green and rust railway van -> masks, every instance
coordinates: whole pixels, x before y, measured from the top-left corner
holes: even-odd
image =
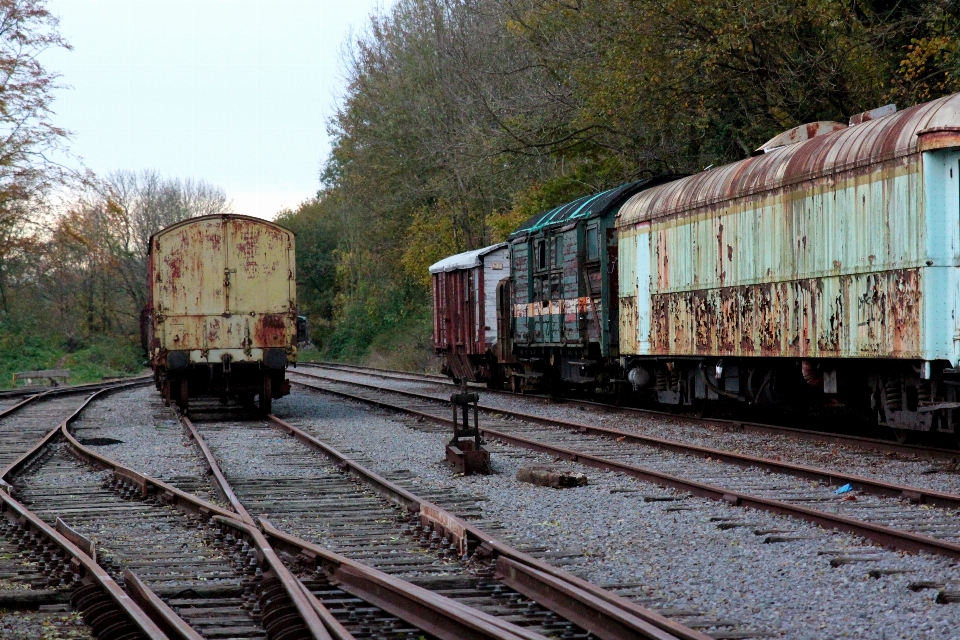
[[[618,297],[616,289],[617,238],[614,222],[619,207],[634,194],[670,179],[657,178],[638,181],[573,201],[533,217],[508,237],[512,278],[502,284],[498,304],[500,323],[512,327],[510,332],[501,332],[499,359],[503,368],[503,376],[513,389],[556,387],[560,383],[575,385],[603,385],[609,381],[608,360],[618,355]]]

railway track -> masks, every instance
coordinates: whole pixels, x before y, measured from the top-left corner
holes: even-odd
[[[48,392],[31,396],[15,404],[0,412],[0,471],[9,466],[34,445],[42,437],[72,415],[81,407],[92,392],[106,388],[119,389],[127,388],[143,383],[143,381],[132,381],[107,386],[98,384],[92,391],[90,387],[64,389],[58,392]]]
[[[960,506],[960,496],[842,474],[831,471],[689,445],[681,442],[661,441],[590,424],[558,421],[500,409],[486,411],[480,427],[485,437],[602,469],[612,470],[696,495],[803,519],[826,527],[860,535],[882,545],[911,552],[922,551],[960,558],[960,524],[954,514]],[[436,395],[386,388],[380,383],[335,380],[337,376],[297,373],[290,379],[305,386],[396,410],[445,427],[450,424],[449,403]],[[851,484],[854,490],[837,496],[836,487]],[[743,518],[721,526],[744,526]],[[778,534],[771,541],[790,540]]]
[[[960,450],[955,447],[938,447],[904,443],[882,438],[867,437],[849,434],[819,431],[812,428],[800,428],[742,420],[711,418],[642,408],[619,406],[591,400],[558,398],[544,395],[517,393],[505,390],[488,389],[485,384],[469,383],[470,387],[480,389],[485,396],[520,399],[545,406],[581,406],[605,415],[619,415],[629,417],[653,418],[663,423],[696,428],[713,427],[733,432],[769,436],[781,436],[801,441],[833,444],[869,452],[927,459],[931,461],[955,464],[960,460]],[[336,363],[298,363],[300,368],[338,371],[400,382],[421,381],[454,389],[459,388],[448,376],[423,373],[415,373]]]
[[[347,559],[366,565],[388,576],[400,577],[419,588],[426,597],[450,598],[448,607],[465,606],[481,611],[492,622],[515,626],[530,637],[599,638],[671,637],[700,638],[709,637],[575,579],[532,558],[543,549],[513,550],[463,520],[478,516],[474,500],[449,488],[438,488],[433,496],[437,504],[416,496],[272,415],[266,423],[182,419],[204,449],[214,474],[223,480],[239,511],[263,517],[270,540],[309,557],[317,553],[304,539],[319,543]],[[744,638],[757,636],[743,630],[714,629],[713,637]],[[277,439],[277,427],[297,439]],[[296,541],[273,525],[301,536]],[[333,575],[319,582],[324,589]],[[545,568],[555,575],[540,575]]]
[[[131,570],[204,638],[266,638],[266,633],[260,622],[261,612],[246,606],[252,592],[247,573],[237,574],[233,556],[208,544],[207,536],[180,513],[156,500],[143,500],[126,483],[118,483],[113,474],[79,460],[68,443],[51,444],[40,460],[15,478],[13,484],[22,502],[51,526],[59,518],[78,533],[96,544],[98,562],[119,583],[123,583],[123,570]]]
[[[5,633],[14,637],[30,637],[33,632],[39,630],[36,638],[71,624],[69,635],[83,633],[107,640],[162,639],[170,637],[150,616],[162,617],[148,602],[141,608],[94,560],[90,549],[61,522],[52,526],[36,516],[14,497],[15,489],[8,481],[17,470],[31,463],[56,435],[57,430],[88,403],[93,396],[73,397],[75,393],[42,394],[30,398],[0,413],[0,440],[3,468],[0,472],[0,609],[6,610],[0,622]],[[140,382],[100,385],[100,389],[123,388]]]
[[[66,419],[9,468],[10,492],[29,506],[19,506],[35,520],[34,527],[55,527],[85,551],[86,561],[116,587],[118,582],[150,606],[151,616],[162,620],[166,637],[201,638],[414,638],[494,638],[500,640],[543,640],[544,636],[442,596],[368,569],[265,523],[255,523],[240,505],[235,514],[117,463],[84,446],[70,434]],[[626,626],[630,631],[600,637],[705,638],[667,621],[665,626],[689,632],[674,636],[617,608],[612,614],[600,617],[608,624]],[[298,553],[280,560],[256,525],[268,530],[273,539]],[[570,630],[569,622],[553,622],[554,613],[543,612],[546,627],[557,626],[563,634]],[[29,560],[43,569],[49,565],[42,549],[30,553]],[[47,580],[64,582],[64,571],[55,569]],[[19,543],[24,533],[14,526],[13,541]],[[224,485],[224,498],[231,498],[233,490]],[[287,565],[303,574],[297,581]],[[636,634],[636,625],[650,633]],[[317,561],[307,568],[304,558]]]
[[[0,390],[0,403],[8,405],[18,399],[36,395],[42,395],[51,396],[86,392],[91,393],[101,390],[111,388],[128,383],[142,383],[153,380],[153,375],[142,375],[124,378],[108,379],[98,382],[54,387],[36,386],[22,387],[4,390]]]
[[[68,423],[78,415],[81,406],[4,471],[8,494],[0,494],[9,509],[21,515],[7,531],[20,548],[30,549],[26,565],[37,568],[54,586],[84,596],[83,578],[98,577],[148,632],[91,628],[102,639],[145,637],[154,638],[291,638],[322,637],[322,626],[284,567],[259,544],[256,532],[242,532],[216,543],[214,532],[220,526],[210,519],[217,516],[231,518],[235,515],[158,481],[148,482],[146,477],[96,454],[69,435]],[[51,554],[50,543],[33,542],[45,536],[63,538],[75,553],[73,562]],[[79,561],[86,570],[72,567]]]

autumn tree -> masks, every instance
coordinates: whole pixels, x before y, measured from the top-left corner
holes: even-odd
[[[65,177],[63,168],[52,160],[52,155],[63,150],[67,131],[52,123],[52,102],[59,75],[44,68],[39,59],[42,52],[52,48],[70,48],[58,32],[58,20],[48,9],[45,0],[0,0],[0,303],[5,311],[9,311],[8,273],[10,258],[25,247],[24,230],[40,200],[52,187],[62,184]]]
[[[146,302],[147,286],[147,257],[150,237],[159,230],[187,218],[231,212],[231,205],[223,189],[201,180],[172,178],[165,178],[152,169],[138,172],[116,170],[96,185],[97,207],[110,214],[112,222],[111,240],[112,252],[119,264],[116,281],[121,284],[137,314]]]
[[[367,29],[347,44],[343,70],[348,84],[328,125],[334,147],[322,170],[319,196],[283,218],[304,236],[299,246],[323,276],[307,279],[301,300],[331,328],[335,354],[361,353],[390,332],[423,317],[429,304],[427,266],[436,259],[504,239],[523,219],[580,196],[650,175],[693,172],[746,157],[768,138],[799,124],[820,120],[846,121],[850,115],[895,101],[902,107],[960,90],[960,5],[954,0],[758,0],[746,3],[730,0],[397,0],[388,11],[371,16]]]

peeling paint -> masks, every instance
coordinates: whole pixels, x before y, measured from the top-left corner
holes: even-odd
[[[840,128],[755,157],[640,192],[624,205],[618,219],[621,251],[627,246],[637,262],[620,278],[620,318],[622,354],[669,354],[792,357],[855,357],[954,360],[960,325],[950,312],[954,307],[958,234],[957,148],[960,143],[960,93],[846,128]],[[646,308],[652,318],[648,329],[641,326]],[[647,280],[650,292],[639,293]]]
[[[161,350],[190,349],[202,354],[211,350],[242,349],[248,360],[262,348],[292,346],[296,338],[296,289],[293,233],[271,223],[241,216],[227,215],[194,218],[172,226],[156,234],[151,242],[150,269],[152,276],[151,297],[154,320],[154,345]]]

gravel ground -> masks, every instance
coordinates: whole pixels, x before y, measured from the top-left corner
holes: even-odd
[[[730,432],[721,427],[709,426],[696,427],[670,424],[659,418],[592,411],[590,407],[572,402],[562,405],[550,405],[537,400],[481,392],[481,404],[486,407],[525,412],[541,416],[631,431],[642,435],[662,438],[827,469],[833,471],[952,493],[960,494],[960,467],[919,459],[865,451],[837,444],[795,440],[787,436]],[[335,372],[336,377],[428,394],[445,400],[449,399],[450,387],[436,384],[388,380],[344,372]],[[323,375],[331,375],[331,370],[324,370]]]
[[[69,611],[11,612],[0,610],[0,638],[12,640],[46,640],[92,638],[91,631],[84,623],[79,613]],[[51,607],[56,609],[61,607]]]
[[[158,392],[153,387],[140,387],[131,390],[116,392],[94,401],[71,426],[72,433],[82,444],[124,465],[193,493],[206,500],[222,505],[202,465],[199,454],[192,446],[178,420],[174,409],[165,406]]]
[[[202,423],[197,425],[199,432],[213,451],[223,473],[228,477],[232,476],[248,478],[304,478],[316,475],[308,468],[299,459],[306,457],[313,464],[321,465],[326,470],[335,471],[333,465],[326,464],[327,459],[304,448],[300,443],[284,435],[263,421],[249,421],[241,423],[224,421],[217,423],[215,427]],[[252,448],[248,446],[251,441],[268,437],[271,445]]]
[[[189,445],[173,409],[165,406],[157,391],[151,387],[141,387],[132,390],[117,392],[94,401],[72,425],[71,430],[81,443],[90,446],[100,453],[160,479],[182,476],[202,476],[203,472],[198,459],[187,449]],[[98,439],[108,439],[120,441],[113,444],[87,444]]]
[[[579,549],[585,554],[566,567],[598,583],[639,583],[638,594],[650,605],[677,610],[694,610],[704,616],[738,621],[742,626],[767,631],[785,638],[864,638],[890,640],[902,638],[960,638],[960,605],[935,604],[936,590],[910,591],[911,582],[930,581],[956,588],[960,583],[960,569],[952,562],[932,556],[913,556],[882,550],[852,536],[830,532],[795,520],[690,497],[615,474],[564,463],[567,467],[587,474],[591,482],[587,487],[559,491],[518,483],[514,478],[520,465],[551,462],[548,457],[492,444],[494,476],[461,478],[460,485],[483,500],[484,521],[503,524],[505,537],[558,549]],[[375,461],[375,470],[386,475],[408,470],[419,476],[417,483],[425,491],[450,484],[453,474],[442,461],[447,434],[420,432],[382,413],[331,397],[299,390],[274,404],[275,412],[346,452],[354,450]],[[779,544],[764,544],[767,535],[756,535],[754,531],[779,532],[796,540]],[[875,579],[867,575],[874,569],[897,569],[905,571]],[[832,569],[830,560],[842,558],[859,560]],[[644,497],[674,498],[668,501],[645,501]],[[717,526],[732,523],[745,524],[725,530]]]

